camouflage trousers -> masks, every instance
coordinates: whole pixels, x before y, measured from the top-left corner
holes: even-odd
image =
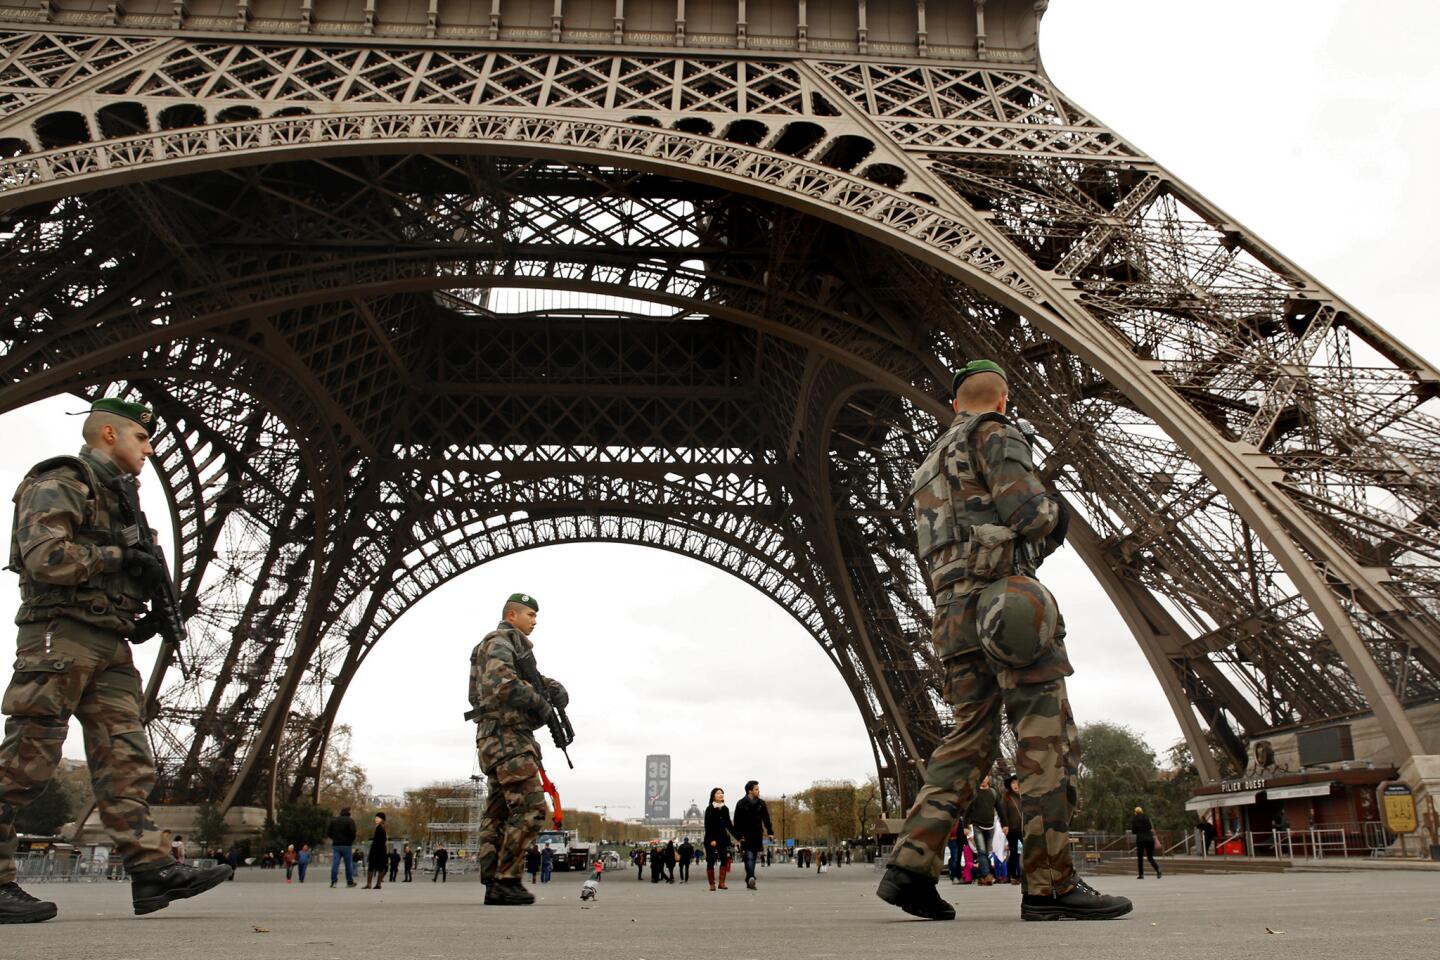
[[[1022,863],[1024,892],[1041,896],[1069,890],[1074,874],[1068,830],[1076,802],[1074,784],[1081,748],[1066,692],[1064,676],[1052,668],[1048,680],[1022,676],[1024,671],[996,670],[978,650],[945,661],[944,697],[954,710],[954,728],[930,756],[924,785],[906,819],[889,864],[936,880],[952,826],[968,806],[980,782],[998,759],[1002,704],[1018,742],[1017,762],[1023,826]]]
[[[148,798],[157,778],[141,716],[142,698],[139,673],[134,667],[129,644],[114,633],[62,618],[49,623],[23,624],[19,629],[15,670],[0,707],[7,716],[4,739],[0,746],[0,885],[15,880],[18,837],[13,824],[19,809],[40,797],[56,771],[72,714],[81,722],[96,805],[117,852],[123,856],[127,869],[169,858],[169,838],[151,819]]]
[[[487,769],[487,802],[483,812],[479,834],[479,861],[481,880],[487,884],[497,880],[520,879],[523,873],[525,854],[542,828],[546,813],[545,797],[539,774],[541,764],[533,753],[520,753],[500,760]]]

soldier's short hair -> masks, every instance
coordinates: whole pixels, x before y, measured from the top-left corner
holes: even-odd
[[[112,426],[118,434],[123,430],[129,428],[133,429],[135,422],[127,418],[112,413],[97,411],[87,415],[82,426],[82,437],[86,443],[93,446],[99,443],[102,429],[106,426]]]
[[[1008,396],[1008,384],[1004,377],[995,372],[979,372],[966,377],[960,384],[955,395],[962,405],[991,406],[1004,397]]]

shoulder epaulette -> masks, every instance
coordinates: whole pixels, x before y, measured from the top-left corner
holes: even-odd
[[[92,493],[96,492],[99,481],[92,466],[79,456],[71,455],[58,455],[39,462],[29,472],[29,476],[36,477],[59,470],[68,468],[75,471],[81,476]]]

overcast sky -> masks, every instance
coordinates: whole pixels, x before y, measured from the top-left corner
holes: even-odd
[[[1440,334],[1431,315],[1432,227],[1440,213],[1433,158],[1440,154],[1434,104],[1440,92],[1440,10],[1429,1],[1211,0],[1206,3],[1157,3],[1152,0],[1055,0],[1043,23],[1042,48],[1050,75],[1068,95],[1431,360],[1440,359]],[[718,784],[736,795],[746,778],[759,778],[767,794],[798,790],[821,778],[864,778],[874,767],[854,700],[811,638],[780,609],[748,585],[698,562],[637,547],[584,545],[544,548],[493,562],[438,590],[398,622],[361,671],[338,715],[355,729],[355,752],[381,793],[474,773],[473,728],[465,723],[467,654],[512,591],[530,591],[542,601],[536,649],[541,669],[566,683],[572,694],[575,771],[549,759],[567,806],[608,807],[613,817],[641,815],[645,754],[674,755],[674,814]],[[1070,686],[1079,722],[1106,720],[1132,725],[1159,751],[1180,737],[1178,728],[1135,643],[1082,565],[1067,550],[1044,569],[1070,624],[1069,648],[1077,670]],[[77,404],[61,399],[0,417],[0,484],[10,491],[33,460],[77,446],[79,421],[61,415]],[[14,579],[6,575],[0,588],[0,611],[14,610]],[[0,662],[9,662],[14,640],[8,629],[0,638]],[[84,755],[77,727],[66,744],[66,756]],[[136,651],[145,671],[154,645]]]

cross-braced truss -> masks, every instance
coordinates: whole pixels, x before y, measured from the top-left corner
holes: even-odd
[[[1014,404],[1040,428],[1044,472],[1079,510],[1074,543],[1131,625],[1209,777],[1205,732],[1238,755],[1245,735],[1373,711],[1399,760],[1424,752],[1406,708],[1440,697],[1440,428],[1437,371],[1057,92],[1035,64],[593,49],[561,52],[464,43],[422,49],[374,43],[19,28],[0,36],[1,410],[56,393],[119,389],[154,404],[164,423],[155,461],[177,514],[177,561],[194,635],[156,667],[152,727],[164,798],[270,802],[314,791],[329,729],[350,680],[391,625],[427,592],[491,558],[551,543],[596,540],[650,545],[697,558],[756,585],[807,628],[855,694],[892,807],[904,801],[944,724],[927,637],[931,603],[914,558],[908,479],[944,414],[945,370],[964,357],[993,356],[1011,369]]]

